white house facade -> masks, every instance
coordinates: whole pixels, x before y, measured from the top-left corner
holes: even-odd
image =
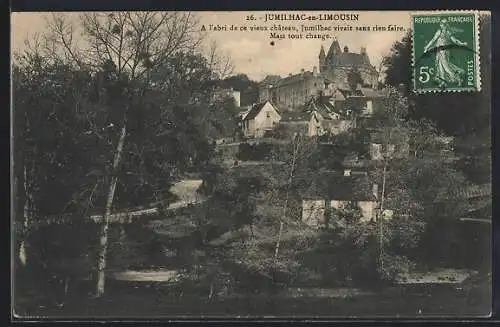
[[[254,105],[250,110],[244,117],[242,121],[242,130],[246,138],[247,137],[260,138],[264,136],[265,132],[273,130],[281,120],[281,116],[277,108],[269,101],[264,102],[259,104]]]

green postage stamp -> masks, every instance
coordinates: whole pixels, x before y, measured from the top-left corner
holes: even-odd
[[[453,92],[480,91],[479,50],[478,14],[474,12],[452,12],[412,14],[413,59],[412,63],[414,87],[415,93],[438,92]]]

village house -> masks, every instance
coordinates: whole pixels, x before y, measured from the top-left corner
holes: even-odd
[[[378,91],[367,88],[359,87],[355,90],[338,89],[338,93],[342,96],[337,96],[338,100],[337,110],[344,113],[346,117],[350,118],[355,121],[355,126],[362,126],[365,121],[369,121],[377,110],[382,104],[383,97]]]
[[[307,136],[309,132],[309,124],[312,117],[310,112],[284,111],[278,126],[277,131],[278,137],[284,139],[289,139],[297,135]]]
[[[242,114],[241,126],[243,133],[245,137],[256,138],[262,138],[266,132],[274,130],[278,124],[281,119],[281,115],[279,111],[276,106],[269,101],[266,101],[255,105],[246,113]]]
[[[302,221],[306,224],[313,227],[320,227],[326,224],[328,215],[333,209],[342,210],[348,205],[352,203],[358,206],[361,212],[361,221],[368,222],[376,219],[376,212],[378,205],[378,185],[370,183],[366,175],[353,175],[348,172],[336,173],[324,173],[317,177],[311,186],[306,190],[302,196]]]
[[[351,121],[345,118],[335,107],[335,102],[329,97],[320,96],[320,97],[312,99],[307,105],[306,110],[311,113],[311,118],[310,118],[308,134],[310,137],[315,136],[321,136],[326,134],[335,135],[346,131],[353,126]]]
[[[320,96],[321,97],[311,98],[301,111],[283,111],[279,126],[279,134],[285,138],[289,138],[297,134],[310,137],[321,136],[326,134],[335,135],[345,131],[352,127],[351,121],[343,118],[342,114],[336,111],[332,100],[328,97]]]

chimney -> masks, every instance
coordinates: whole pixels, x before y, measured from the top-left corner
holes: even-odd
[[[301,74],[305,74],[305,71],[302,67],[301,72]]]
[[[348,53],[349,51],[349,50],[348,46],[345,46],[344,49],[344,53]]]
[[[313,68],[313,75],[316,76],[317,76],[317,68],[315,65]]]
[[[374,198],[378,199],[378,184],[374,183],[376,184],[373,184],[372,189],[372,194],[376,197]]]

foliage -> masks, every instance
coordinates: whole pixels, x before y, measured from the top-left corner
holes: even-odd
[[[250,80],[246,74],[239,74],[232,76],[228,77],[222,81],[221,80],[221,85],[225,87],[233,88],[235,91],[239,91],[241,92],[249,90],[258,91],[258,83],[254,81]]]
[[[255,211],[256,209],[256,203],[255,196],[259,191],[262,181],[258,178],[253,178],[239,176],[229,173],[216,174],[216,180],[212,189],[211,196],[206,205],[204,215],[207,223],[214,225],[220,225],[220,219],[228,221],[222,225],[228,226],[228,230],[237,230],[249,225],[251,229],[256,217]]]
[[[411,266],[411,261],[407,258],[408,250],[414,248],[418,245],[419,237],[422,231],[422,224],[415,220],[403,219],[397,217],[384,223],[384,236],[381,240],[380,224],[376,222],[367,222],[362,220],[359,206],[355,202],[350,202],[342,209],[333,209],[327,215],[327,224],[318,249],[324,251],[329,248],[339,277],[345,281],[351,281],[356,284],[373,285],[382,281],[393,282],[397,275],[405,271]],[[381,245],[385,251],[381,253]]]
[[[366,157],[368,150],[368,144],[370,139],[370,135],[368,130],[364,128],[354,128],[335,135],[329,136],[321,138],[321,141],[327,143],[320,147],[322,153],[321,157],[323,157],[325,162],[336,163],[332,166],[337,166],[341,165],[345,158],[354,152],[359,157]]]
[[[91,87],[92,79],[88,72],[72,70],[70,66],[55,64],[42,64],[39,57],[25,58],[24,65],[16,68],[16,81],[14,85],[14,103],[17,118],[14,127],[19,133],[15,141],[20,145],[18,167],[27,167],[27,179],[36,209],[42,215],[59,213],[65,211],[77,211],[82,208],[74,207],[79,200],[84,206],[93,200],[100,190],[94,190],[95,185],[103,182],[103,171],[97,171],[95,167],[103,168],[103,163],[109,160],[110,145],[99,136],[107,136],[110,131],[106,123],[105,114],[95,105],[89,104],[88,97],[92,91]],[[94,112],[92,117],[87,117],[86,112],[91,107]],[[23,175],[18,175],[20,180],[24,180]],[[93,127],[96,133],[89,132]],[[97,143],[101,147],[94,147]]]
[[[270,143],[263,143],[251,144],[244,142],[246,143],[240,143],[239,147],[239,151],[237,155],[237,159],[244,161],[260,161],[269,159],[273,151],[274,145]]]
[[[400,247],[411,245],[411,251],[406,251],[406,256],[410,255],[413,259],[417,258],[412,253],[427,253],[432,256],[432,248],[450,249],[449,245],[454,243],[457,231],[450,228],[445,235],[441,229],[457,219],[466,208],[466,204],[457,191],[468,187],[470,183],[461,172],[454,168],[454,155],[443,141],[443,136],[431,121],[423,119],[419,120],[410,120],[405,117],[409,105],[399,93],[394,92],[391,98],[385,100],[385,118],[379,120],[385,123],[379,127],[379,135],[381,144],[402,144],[409,142],[404,155],[397,156],[390,152],[384,150],[382,162],[371,172],[371,176],[383,189],[381,196],[383,203],[383,209],[392,209],[396,217],[409,217],[411,224],[403,220],[402,224],[406,224],[404,233],[411,233],[404,236],[414,241],[402,244],[402,237],[398,235],[396,244],[392,244],[392,251],[397,255],[401,255]],[[415,241],[410,235],[420,235],[419,250],[415,250]],[[388,225],[388,228],[399,230],[399,227]],[[419,260],[430,260],[419,255]],[[429,242],[429,238],[433,238],[432,247]],[[406,152],[411,149],[410,153]]]

